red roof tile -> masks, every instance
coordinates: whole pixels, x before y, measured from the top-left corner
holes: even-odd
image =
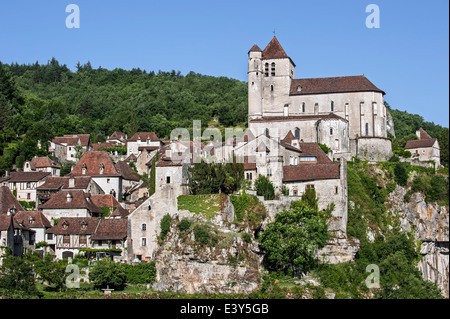
[[[331,163],[329,164],[307,164],[299,165],[283,166],[283,182],[294,182],[318,180],[329,179],[340,179],[340,163]]]
[[[428,138],[430,139],[411,140],[407,141],[407,142],[404,148],[405,150],[408,149],[424,148],[433,147],[433,146],[437,139],[435,138]]]
[[[14,215],[15,220],[28,228],[49,228],[52,226],[49,220],[44,216],[42,212],[38,211],[20,211]],[[32,220],[29,219],[31,218]]]
[[[91,239],[98,240],[113,239],[111,240],[118,239],[124,239],[127,235],[127,229],[128,219],[102,219],[94,233],[91,237]]]
[[[0,214],[7,214],[10,210],[13,206],[16,210],[16,211],[20,211],[24,209],[22,207],[21,205],[8,187],[4,186],[0,187]]]
[[[249,51],[249,53],[252,52],[262,52],[262,51],[255,43]]]
[[[51,174],[48,172],[37,172],[31,171],[33,172],[10,172],[9,178],[8,182],[37,182],[42,180]]]
[[[262,55],[263,59],[285,58],[289,58],[280,44],[275,36],[274,36],[267,46],[266,47],[262,52]]]
[[[71,189],[78,189],[83,190],[88,187],[91,180],[91,176],[73,176],[75,177],[66,176],[62,177],[58,176],[49,176],[42,185],[38,186],[36,190],[48,190]],[[70,182],[69,182],[72,177],[74,181],[74,187],[70,187]]]
[[[160,140],[154,132],[137,132],[127,141],[136,141],[139,139],[142,141],[150,140],[153,141],[160,141]]]
[[[46,157],[35,157],[30,161],[30,165],[32,170],[36,170],[37,168],[50,167],[54,167],[58,168],[61,166],[59,166],[53,161],[50,158]]]
[[[47,233],[60,234],[84,234],[88,235],[94,233],[101,219],[97,217],[61,217],[58,222],[59,223],[46,231]]]
[[[79,161],[68,176],[82,176],[84,175],[89,176],[120,176],[120,174],[117,170],[114,164],[106,151],[89,151],[85,152]],[[100,167],[103,163],[103,174],[100,173]],[[86,168],[86,173],[83,175],[83,164]]]
[[[360,92],[379,92],[384,95],[385,93],[369,81],[363,74],[359,76],[344,76],[338,77],[316,78],[295,79],[291,81],[290,95],[324,94],[333,93]],[[298,89],[299,85],[301,88],[300,92]]]
[[[43,204],[38,207],[41,209],[59,209],[64,208],[68,209],[79,208],[83,208],[88,209],[91,213],[95,213],[102,214],[103,212],[98,206],[97,207],[89,197],[93,195],[88,194],[81,190],[77,190],[65,191],[61,190],[59,192],[52,194],[49,200]],[[68,200],[68,196],[71,196],[71,200]]]

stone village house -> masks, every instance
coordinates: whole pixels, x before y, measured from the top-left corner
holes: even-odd
[[[434,161],[436,165],[435,164],[436,169],[440,167],[440,147],[437,138],[433,138],[424,130],[421,127],[416,133],[418,140],[408,140],[404,148],[404,149],[411,152],[413,159],[416,159],[421,162]]]

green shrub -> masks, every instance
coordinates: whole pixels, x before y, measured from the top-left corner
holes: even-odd
[[[409,163],[399,162],[394,166],[394,170],[395,180],[398,184],[402,186],[406,186],[408,178],[409,173],[409,169],[411,165]]]
[[[273,200],[275,197],[275,192],[274,187],[272,183],[269,179],[269,178],[265,176],[260,174],[257,179],[256,178],[255,185],[256,191],[258,196],[264,196],[264,200]]]
[[[93,283],[96,288],[105,288],[108,286],[113,289],[123,290],[126,282],[126,273],[122,264],[111,261],[98,261],[93,268],[89,271],[89,280]]]
[[[160,224],[161,230],[160,235],[160,239],[163,240],[165,239],[167,235],[170,230],[170,224],[172,219],[169,214],[165,214],[161,220]]]
[[[130,284],[144,284],[153,283],[156,279],[156,271],[155,262],[151,262],[147,263],[143,262],[136,264],[121,264],[125,273],[126,278],[126,282]]]
[[[250,243],[252,240],[252,236],[248,233],[243,233],[242,236],[243,240],[247,243]]]
[[[204,224],[196,224],[194,228],[194,235],[195,241],[202,245],[214,245],[217,241],[217,236],[213,237],[214,236],[210,236],[210,228],[208,225]]]
[[[282,185],[282,187],[281,191],[284,196],[289,196],[289,189],[284,185]]]
[[[191,227],[192,223],[193,222],[186,218],[183,219],[179,222],[177,226],[181,231],[185,231],[189,229]]]

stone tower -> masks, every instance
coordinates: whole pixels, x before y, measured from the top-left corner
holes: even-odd
[[[262,117],[262,80],[263,76],[262,63],[262,50],[255,44],[248,53],[248,115],[249,119],[256,119]]]
[[[266,116],[288,116],[290,100],[288,95],[292,81],[295,77],[295,64],[287,55],[275,36],[273,38],[263,51],[255,44],[249,52],[249,70],[248,74],[249,96],[249,119],[255,119]]]

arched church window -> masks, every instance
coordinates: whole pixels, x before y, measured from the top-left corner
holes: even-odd
[[[368,136],[369,134],[369,123],[366,123],[365,126],[365,135]]]
[[[300,129],[298,128],[296,128],[294,134],[294,135],[296,138],[300,138]]]
[[[269,136],[269,130],[267,127],[265,130],[265,135],[268,136]]]

